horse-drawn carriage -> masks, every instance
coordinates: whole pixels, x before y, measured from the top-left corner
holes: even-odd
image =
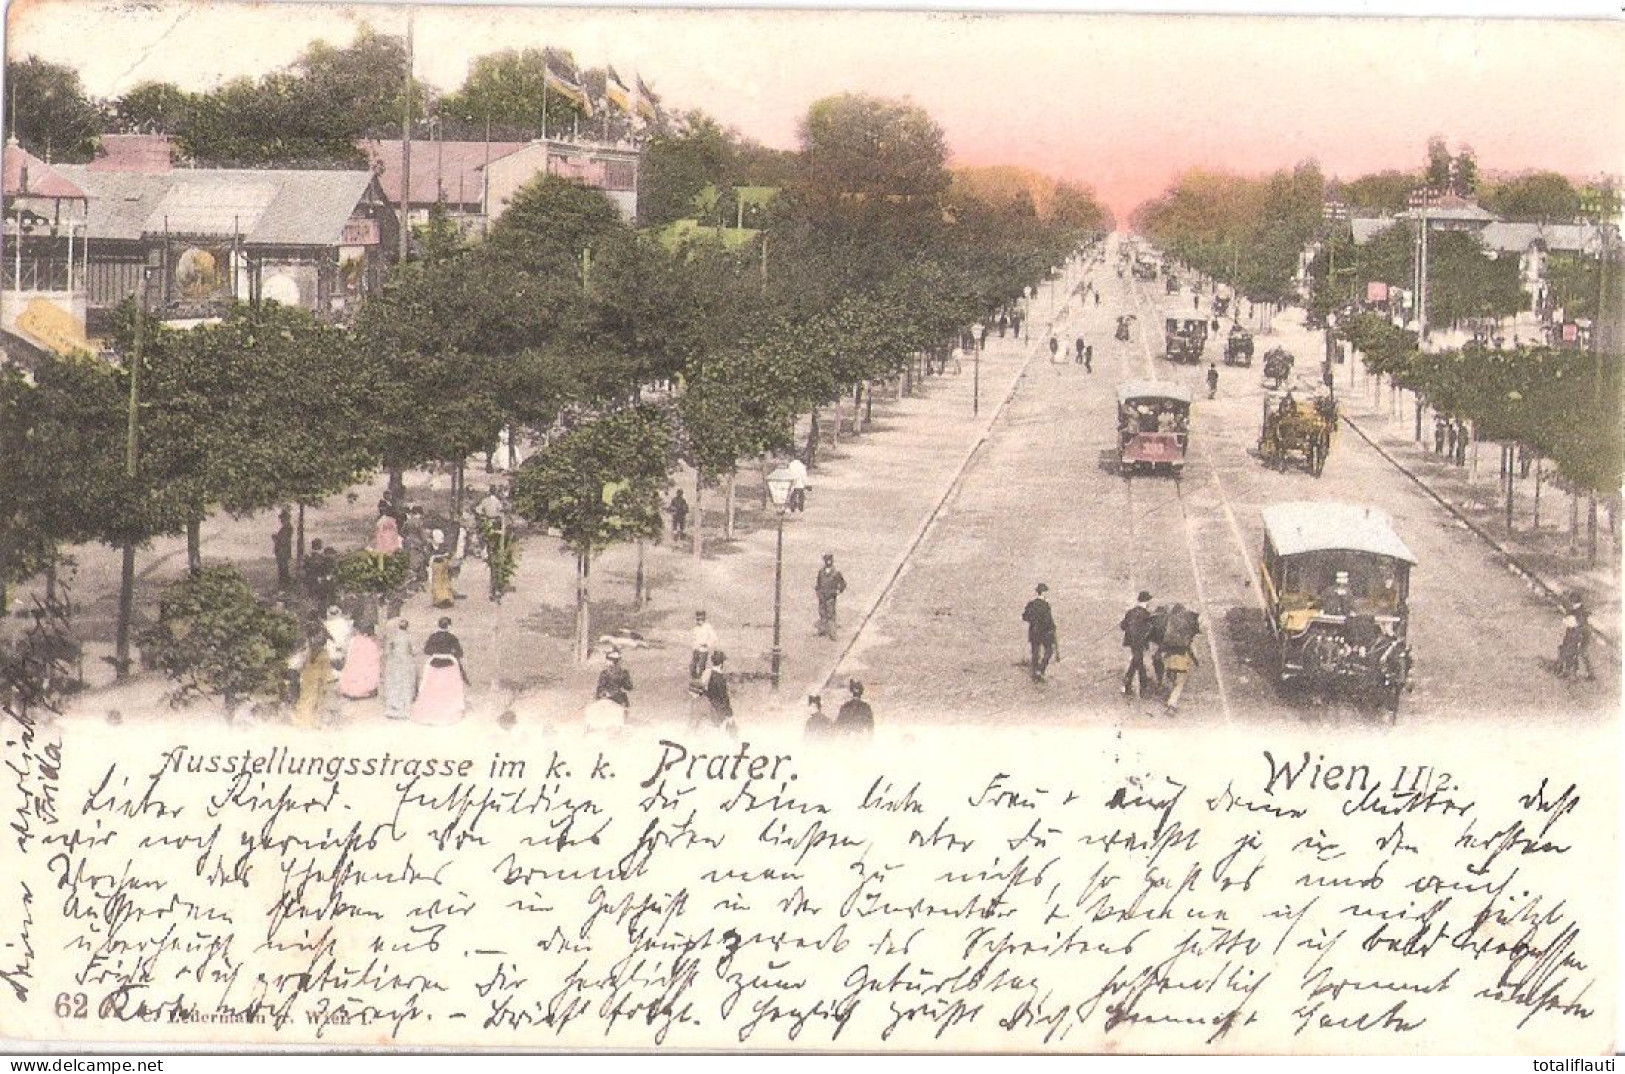
[[[1254,354],[1254,339],[1251,333],[1239,325],[1233,325],[1228,334],[1224,359],[1226,364],[1232,366],[1251,366]]]
[[[1118,391],[1119,471],[1126,475],[1139,471],[1155,472],[1160,470],[1178,474],[1183,470],[1188,445],[1191,396],[1184,386],[1169,382],[1135,380],[1120,384]]]
[[[1180,283],[1179,278],[1170,271],[1165,280],[1165,292],[1168,294],[1175,294],[1179,291]]]
[[[1282,397],[1264,399],[1258,448],[1261,457],[1272,469],[1284,469],[1293,461],[1299,462],[1316,478],[1322,474],[1332,446],[1337,425],[1337,408],[1335,399],[1330,396],[1319,396],[1299,401],[1290,390]]]
[[[1119,341],[1125,341],[1130,340],[1131,328],[1136,319],[1135,315],[1131,314],[1118,315],[1116,320],[1115,339]]]
[[[1215,316],[1225,316],[1229,314],[1231,300],[1229,296],[1216,294],[1212,300],[1212,309]]]
[[[1200,362],[1206,344],[1209,328],[1208,320],[1187,310],[1170,310],[1165,315],[1165,358],[1170,361],[1194,364]]]
[[[1133,264],[1132,273],[1134,279],[1144,281],[1153,281],[1157,279],[1159,272],[1159,266],[1157,261],[1137,256]]]
[[[1268,390],[1278,390],[1291,376],[1295,362],[1294,356],[1284,348],[1276,347],[1265,353],[1262,365],[1264,387]]]
[[[1264,543],[1260,577],[1269,629],[1276,649],[1276,671],[1280,682],[1299,682],[1320,689],[1341,687],[1379,698],[1395,714],[1414,663],[1408,643],[1408,577],[1417,560],[1393,529],[1389,516],[1374,508],[1342,504],[1301,502],[1271,505],[1263,510]]]

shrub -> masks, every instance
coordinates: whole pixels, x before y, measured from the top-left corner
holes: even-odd
[[[181,685],[171,699],[176,705],[193,696],[218,695],[232,708],[241,699],[256,696],[276,696],[281,693],[286,662],[301,642],[299,624],[293,617],[265,606],[239,572],[232,568],[216,566],[168,586],[160,600],[158,621],[139,638],[145,660]]]

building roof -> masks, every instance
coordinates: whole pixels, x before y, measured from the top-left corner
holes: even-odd
[[[82,189],[64,175],[60,168],[48,164],[21,147],[14,136],[6,143],[3,156],[3,191],[5,197],[21,196],[46,198],[83,199],[87,196]]]
[[[1348,221],[1353,241],[1358,245],[1362,245],[1370,241],[1379,234],[1391,227],[1397,222],[1396,218],[1389,216],[1354,216]]]
[[[1379,509],[1358,505],[1322,502],[1289,502],[1267,506],[1261,512],[1267,538],[1279,555],[1288,556],[1316,551],[1339,550],[1374,554],[1414,564],[1418,561],[1393,529],[1389,516]]]
[[[94,239],[132,240],[163,233],[195,235],[240,236],[245,242],[262,245],[337,246],[343,230],[373,180],[366,171],[179,169],[163,174],[93,170],[85,166],[64,167],[64,174],[85,188],[89,196],[88,233]]]
[[[1497,221],[1486,226],[1480,234],[1486,247],[1503,252],[1522,253],[1538,242],[1548,250],[1594,253],[1602,249],[1602,233],[1596,225],[1567,223],[1545,224],[1533,222]]]
[[[154,173],[169,172],[173,167],[172,158],[173,138],[164,134],[103,134],[100,139],[99,155],[87,166],[94,171],[128,171]]]
[[[414,140],[411,145],[411,204],[431,205],[442,200],[449,204],[472,204],[481,201],[484,185],[483,169],[488,160],[494,161],[525,147],[527,142],[499,142]],[[384,197],[392,204],[401,204],[402,141],[369,139],[358,142],[358,147],[365,153],[378,175]]]
[[[1118,387],[1118,395],[1120,404],[1142,399],[1171,399],[1187,404],[1191,403],[1191,393],[1186,386],[1175,382],[1148,380],[1133,380],[1122,382]]]
[[[1466,221],[1489,222],[1498,219],[1495,215],[1474,202],[1454,194],[1449,194],[1435,199],[1424,209],[1429,221]],[[1398,215],[1405,219],[1417,219],[1423,210],[1418,207],[1412,207]]]

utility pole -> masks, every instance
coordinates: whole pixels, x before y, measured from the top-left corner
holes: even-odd
[[[403,83],[402,109],[401,205],[400,209],[399,260],[403,264],[408,260],[410,239],[411,159],[412,109],[414,53],[414,28],[413,9],[409,7],[407,11],[406,59]]]

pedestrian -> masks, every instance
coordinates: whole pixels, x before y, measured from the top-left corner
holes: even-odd
[[[1013,313],[1010,318],[1010,324],[1012,337],[1016,339],[1021,339],[1022,316],[1018,313]]]
[[[1009,322],[1009,319],[1005,312],[1001,310],[998,315],[995,323],[999,339],[1004,339]]]
[[[972,325],[972,330],[975,336],[976,344],[979,351],[985,350],[985,346],[988,332],[988,327],[984,322],[979,321]]]
[[[1441,456],[1444,454],[1447,431],[1447,423],[1443,417],[1436,415],[1434,426],[1434,453]]]
[[[401,551],[403,544],[398,521],[392,514],[380,514],[376,520],[374,537],[371,547],[372,551],[387,556]]]
[[[1193,295],[1193,309],[1199,310],[1200,306],[1200,295]]]
[[[691,632],[691,658],[689,668],[689,676],[691,680],[699,680],[710,665],[710,655],[717,645],[718,638],[715,629],[708,621],[706,612],[702,609],[695,612],[695,624]]]
[[[674,543],[684,540],[686,533],[686,524],[689,512],[689,506],[684,496],[683,490],[679,487],[674,494],[668,505]]]
[[[836,638],[837,624],[837,599],[847,586],[844,577],[835,566],[835,557],[831,552],[823,555],[823,565],[817,574],[814,586],[818,604],[818,633],[832,640]]]
[[[787,504],[787,510],[796,513],[804,512],[806,496],[809,483],[809,474],[805,462],[798,456],[792,456],[785,468],[791,483]]]
[[[1080,336],[1075,339],[1074,345],[1075,349],[1075,364],[1082,364],[1084,361],[1086,346],[1084,338]]]
[[[348,699],[359,700],[375,696],[379,692],[381,677],[381,651],[378,641],[370,632],[358,629],[351,634],[338,685],[339,694]]]
[[[1029,666],[1031,677],[1038,682],[1044,681],[1047,668],[1051,660],[1059,661],[1057,630],[1052,609],[1045,595],[1049,589],[1045,583],[1039,583],[1036,587],[1036,595],[1024,607],[1022,619],[1027,625],[1030,654]]]
[[[1084,363],[1086,373],[1092,374],[1093,349],[1092,344],[1086,346],[1084,354]]]
[[[872,737],[874,726],[873,708],[864,699],[864,685],[859,681],[852,678],[849,682],[850,698],[839,708],[833,729],[837,734]]]
[[[310,552],[305,561],[305,580],[307,592],[313,606],[319,610],[332,604],[337,584],[337,556],[334,551],[326,547],[321,539],[311,541]]]
[[[1558,673],[1561,678],[1578,676],[1582,663],[1585,670],[1585,677],[1589,682],[1595,679],[1594,671],[1589,657],[1589,613],[1579,593],[1573,593],[1565,600],[1564,633],[1560,645],[1558,663]]]
[[[293,722],[295,726],[310,729],[319,727],[333,718],[335,674],[329,654],[328,636],[318,623],[308,629],[306,636],[306,656],[300,671],[298,699],[294,709]]]
[[[465,688],[469,682],[464,662],[464,653],[459,638],[451,631],[452,619],[443,616],[438,622],[438,629],[426,640],[423,651],[426,659],[416,698],[409,713],[413,722],[425,725],[440,726],[458,723],[463,718],[466,707]]]
[[[452,583],[452,544],[445,531],[437,527],[430,531],[429,576],[431,601],[436,608],[448,608],[454,605],[456,595]]]
[[[1100,293],[1097,289],[1094,293],[1094,304],[1098,307],[1101,302],[1101,297]],[[1118,273],[1121,275],[1121,272]]]
[[[277,572],[279,589],[286,590],[292,585],[293,546],[295,533],[290,508],[283,507],[279,515],[280,526],[274,531],[272,539],[273,551]]]
[[[820,740],[828,738],[833,730],[833,724],[823,711],[821,695],[811,693],[807,698],[807,717],[804,727],[804,737],[811,740]]]
[[[1123,635],[1123,646],[1131,649],[1131,658],[1124,676],[1122,691],[1125,696],[1133,696],[1132,689],[1137,675],[1139,696],[1143,698],[1149,689],[1150,682],[1145,663],[1145,652],[1151,642],[1152,626],[1152,617],[1149,606],[1153,594],[1142,589],[1138,594],[1135,605],[1128,609],[1119,625]]]
[[[622,654],[618,648],[611,648],[606,655],[607,665],[600,673],[595,692],[595,699],[607,699],[626,709],[630,707],[629,695],[634,686],[630,672],[622,665]]]
[[[1056,360],[1059,349],[1059,343],[1057,338],[1052,334],[1049,339],[1048,344],[1052,363]]]
[[[1200,631],[1198,614],[1185,608],[1182,604],[1175,603],[1168,611],[1164,619],[1155,660],[1160,683],[1165,674],[1171,682],[1166,704],[1169,715],[1176,711],[1186,683],[1197,662],[1193,647],[1194,638]]]
[[[1458,423],[1452,418],[1444,422],[1446,429],[1448,448],[1446,456],[1447,461],[1454,463],[1457,455],[1459,431]]]
[[[710,722],[717,727],[728,728],[734,719],[725,667],[726,657],[724,652],[718,650],[711,653],[709,665],[702,677],[702,691],[707,701]]]
[[[1456,459],[1457,467],[1465,467],[1467,463],[1467,454],[1469,445],[1471,441],[1471,430],[1468,424],[1463,420],[1457,422],[1458,428]]]
[[[335,604],[328,608],[322,624],[327,637],[327,647],[329,658],[335,668],[343,668],[354,632],[354,623],[340,606]]]
[[[411,641],[408,620],[398,619],[387,632],[382,654],[381,690],[386,718],[402,721],[408,718],[416,692],[416,676],[415,656]]]
[[[1219,372],[1216,367],[1215,363],[1210,362],[1206,375],[1206,381],[1208,389],[1208,397],[1210,400],[1216,398],[1219,381]]]

